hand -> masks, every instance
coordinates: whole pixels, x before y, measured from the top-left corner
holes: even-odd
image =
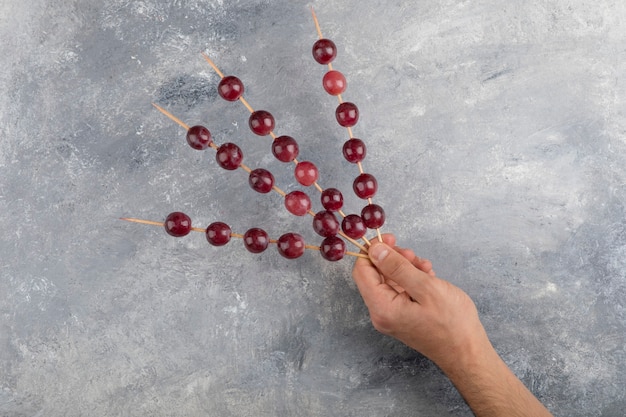
[[[384,244],[374,240],[369,250],[370,260],[361,258],[356,261],[353,271],[353,277],[369,310],[373,326],[381,332],[394,337],[428,357],[441,367],[445,372],[458,366],[460,361],[481,350],[491,347],[485,331],[479,319],[475,305],[466,293],[454,285],[436,277],[430,261],[417,257],[411,250],[395,247],[395,236],[387,234],[383,236]]]
[[[394,337],[420,352],[437,364],[452,381],[477,417],[551,417],[550,413],[510,370],[494,350],[479,319],[475,305],[465,292],[446,281],[437,278],[429,261],[418,258],[411,250],[395,247],[394,235],[383,235],[384,243],[373,241],[369,249],[369,259],[358,258],[353,269],[353,277],[369,310],[373,326],[381,332]]]

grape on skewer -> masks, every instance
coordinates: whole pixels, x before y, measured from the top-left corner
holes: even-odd
[[[365,235],[367,231],[367,227],[364,222],[361,216],[355,214],[351,214],[342,219],[342,229],[345,234],[350,237],[356,239],[360,238]]]
[[[279,161],[284,162],[290,162],[294,161],[297,157],[299,153],[299,147],[295,139],[290,136],[284,135],[278,137],[273,141],[272,146],[272,153]]]
[[[263,194],[268,193],[272,190],[275,180],[273,174],[267,170],[262,168],[258,168],[250,172],[249,177],[249,184],[253,190]]]
[[[313,228],[316,233],[323,237],[328,237],[337,235],[339,231],[339,223],[336,218],[332,211],[319,211],[315,216],[313,222]]]

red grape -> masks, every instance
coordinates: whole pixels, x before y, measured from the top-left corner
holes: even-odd
[[[275,157],[282,162],[290,162],[294,160],[298,156],[299,152],[299,148],[297,143],[294,138],[285,135],[277,137],[272,143],[272,152]]]
[[[321,211],[316,213],[313,220],[313,228],[316,233],[323,237],[327,237],[336,235],[339,230],[339,223],[332,211]]]
[[[312,51],[313,56],[316,61],[321,64],[324,65],[328,64],[333,61],[336,56],[337,52],[336,46],[332,40],[326,39],[320,39],[315,42]]]
[[[218,92],[220,96],[224,99],[228,101],[234,101],[238,100],[244,91],[244,86],[240,79],[234,76],[227,76],[222,78],[218,86]]]
[[[290,259],[294,259],[300,257],[304,253],[305,249],[305,242],[302,236],[296,233],[288,233],[281,235],[277,242],[277,247],[280,254],[284,257]]]
[[[243,239],[245,248],[249,251],[253,253],[261,253],[268,247],[269,243],[269,238],[267,233],[263,229],[257,228],[252,228],[245,232]]]
[[[291,192],[285,196],[285,200],[284,202],[285,206],[289,212],[297,216],[304,216],[311,208],[311,201],[308,195],[301,191],[296,190]]]
[[[206,232],[206,236],[207,240],[211,245],[216,246],[222,246],[229,242],[231,238],[231,228],[226,224],[222,222],[213,222],[207,227]]]
[[[192,227],[192,223],[190,217],[184,213],[180,212],[171,212],[166,218],[164,222],[164,227],[166,232],[170,235],[175,237],[179,237],[186,236],[190,232]]]
[[[363,141],[357,138],[352,138],[344,143],[343,148],[343,155],[346,160],[351,163],[357,163],[363,161],[366,155],[366,147]]]
[[[327,188],[322,192],[321,197],[321,203],[323,207],[327,210],[332,211],[337,211],[341,209],[343,205],[343,195],[338,189],[334,188]]]
[[[385,213],[382,207],[375,204],[371,204],[366,206],[362,209],[361,216],[365,225],[366,226],[371,229],[376,229],[382,227],[385,221]]]
[[[190,128],[187,132],[186,139],[189,145],[193,148],[197,150],[203,150],[210,146],[212,140],[210,131],[206,127],[197,125]]]
[[[366,234],[367,230],[366,226],[362,218],[358,215],[354,214],[350,214],[345,217],[342,221],[342,229],[345,234],[349,237],[353,239],[358,239],[362,237]]]
[[[346,246],[344,241],[340,238],[336,236],[330,236],[323,240],[320,246],[320,252],[323,258],[329,261],[337,261],[343,258],[346,252]]]
[[[240,165],[243,159],[243,154],[240,148],[236,144],[230,143],[226,143],[221,145],[218,149],[216,153],[216,160],[219,165],[223,168],[227,170],[233,170],[237,169]]]
[[[258,168],[250,172],[249,177],[249,184],[252,189],[260,193],[267,193],[271,191],[274,184],[274,176],[267,170],[262,168]]]
[[[355,193],[359,198],[366,199],[373,197],[375,195],[378,186],[375,178],[372,174],[363,173],[356,178],[353,183],[353,188]]]
[[[252,113],[249,118],[249,126],[252,132],[260,136],[264,136],[269,134],[274,129],[275,125],[275,121],[273,116],[267,111],[263,110],[259,110]]]
[[[346,127],[351,127],[357,124],[359,117],[359,112],[357,107],[354,103],[346,102],[342,102],[336,109],[336,117],[337,121],[341,126]]]
[[[316,182],[319,176],[318,168],[312,162],[306,161],[300,161],[296,166],[294,170],[295,177],[297,181],[301,184],[305,186],[309,186]]]
[[[341,72],[335,70],[331,70],[326,73],[323,78],[323,87],[327,93],[331,94],[336,96],[342,93],[346,90],[347,86],[346,80],[344,76]]]

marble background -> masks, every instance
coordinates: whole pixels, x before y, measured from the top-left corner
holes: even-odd
[[[284,191],[298,190],[290,166],[272,159],[268,138],[255,136],[247,130],[247,109],[216,96],[217,77],[199,54],[206,51],[225,73],[241,77],[251,106],[271,111],[277,119],[276,133],[297,137],[302,157],[320,165],[320,185],[344,189],[347,213],[359,211],[362,204],[349,191],[357,168],[343,160],[339,151],[348,134],[334,122],[335,100],[320,88],[324,68],[313,61],[310,50],[317,37],[309,8],[315,6],[324,35],[334,40],[340,49],[334,66],[348,76],[345,99],[357,103],[362,116],[353,133],[369,145],[364,167],[380,180],[376,201],[387,209],[386,231],[395,232],[401,244],[432,260],[439,275],[466,290],[476,302],[489,335],[505,361],[556,416],[616,417],[625,416],[626,356],[626,3],[620,0],[531,0],[524,2],[489,0],[344,1],[256,0],[77,0],[64,2],[3,0],[0,4],[0,231],[0,416],[471,416],[470,410],[439,370],[418,354],[373,330],[350,275],[352,258],[330,264],[313,251],[296,260],[282,259],[274,249],[258,255],[249,254],[237,240],[222,248],[210,247],[199,233],[175,240],[158,228],[122,222],[123,215],[160,221],[171,211],[186,211],[199,227],[220,219],[240,232],[257,225],[275,237],[292,230],[317,243],[309,219],[290,216],[282,207],[281,196],[254,194],[243,171],[226,172],[215,165],[213,151],[198,152],[185,145],[184,132],[150,105],[156,101],[190,124],[205,123],[218,143],[232,141],[242,145],[247,165],[271,169]]]

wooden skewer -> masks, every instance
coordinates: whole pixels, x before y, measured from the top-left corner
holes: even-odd
[[[152,103],[154,107],[160,111],[163,114],[178,124],[186,130],[189,130],[189,126],[171,113],[163,108],[154,103]],[[353,244],[362,251],[367,252],[367,249],[361,244],[345,235],[343,232],[339,232],[340,235]],[[280,195],[285,198],[287,194],[281,189],[275,185],[271,189]],[[242,163],[238,166],[249,174],[253,170],[244,164]],[[211,147],[216,150],[219,148],[215,143],[211,142]],[[315,183],[316,188],[321,192],[323,191],[320,186]],[[315,213],[310,210],[309,209],[308,214],[314,217]],[[368,246],[370,245],[370,242],[364,239]]]
[[[164,227],[164,223],[162,222],[132,218],[123,217],[119,219],[122,220],[135,223],[155,226]],[[345,255],[367,259],[369,259],[368,255],[361,253],[346,251]],[[320,247],[306,244],[304,248],[311,250],[315,250],[320,251]],[[206,233],[206,229],[194,227],[192,227],[191,230],[197,232]],[[236,238],[243,239],[244,235],[236,233],[231,233],[231,237]],[[275,245],[278,241],[274,239],[270,239],[269,242]]]
[[[124,218],[120,218],[120,220],[137,223],[149,225],[158,226],[164,227],[164,223],[155,221],[147,220],[132,218],[128,218],[122,217]],[[190,229],[193,231],[206,233],[206,229],[205,229],[193,227]]]
[[[187,131],[191,128],[185,123],[168,111],[161,107],[155,103],[152,103],[153,106],[163,114],[173,121],[178,124]]]
[[[311,7],[311,11],[314,22],[318,35],[319,39],[323,39],[323,37],[319,23],[313,7]]]

